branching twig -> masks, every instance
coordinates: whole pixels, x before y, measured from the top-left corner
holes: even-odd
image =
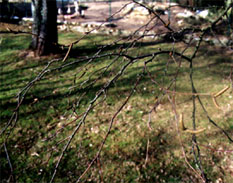
[[[124,107],[126,105],[133,94],[141,78],[141,75],[137,80],[134,87],[131,91],[131,92],[123,103],[113,116],[109,124],[109,127],[107,132],[104,138],[96,155],[86,169],[78,179],[77,182],[80,182],[82,178],[87,172],[96,160],[99,157],[105,143],[110,133],[115,119]]]

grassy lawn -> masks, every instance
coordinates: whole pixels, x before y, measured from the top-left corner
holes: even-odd
[[[72,141],[61,162],[54,182],[74,182],[82,174],[96,154],[108,130],[110,120],[129,95],[140,75],[141,79],[130,99],[116,118],[100,156],[84,177],[83,182],[200,182],[199,177],[188,166],[182,153],[185,152],[188,162],[196,169],[194,158],[192,152],[192,134],[177,130],[175,117],[172,106],[167,95],[163,96],[160,87],[167,87],[177,73],[177,63],[168,55],[156,56],[153,61],[147,64],[147,68],[151,75],[143,72],[145,59],[129,65],[122,75],[114,82],[106,92],[106,98],[102,95],[97,101],[98,105],[91,109],[85,121]],[[34,85],[28,92],[19,110],[18,122],[11,125],[4,135],[0,137],[1,146],[0,159],[1,179],[5,180],[9,177],[11,170],[2,145],[8,134],[7,147],[17,182],[49,182],[61,152],[69,137],[79,121],[78,117],[85,112],[98,91],[120,71],[127,60],[122,58],[109,57],[96,58],[91,62],[85,61],[76,63],[61,69],[54,68],[94,55],[101,46],[119,39],[111,36],[89,35],[81,40],[71,51],[69,58],[65,62],[57,61],[51,64],[49,68],[54,71],[47,74]],[[43,70],[52,56],[39,58],[30,57],[25,50],[29,46],[31,37],[26,35],[17,35],[9,34],[0,36],[0,72],[1,130],[6,125],[17,105],[16,95]],[[197,140],[199,144],[203,169],[211,181],[233,182],[233,153],[232,145],[222,131],[209,122],[206,114],[196,99],[196,119],[197,129],[206,128],[204,132],[197,134]],[[222,48],[207,45],[203,44],[194,61],[193,80],[198,93],[216,93],[227,86],[231,86],[230,73],[233,66],[233,55],[224,52]],[[215,107],[211,97],[205,95],[200,97],[211,119],[232,136],[233,126],[233,98],[232,87],[217,99],[220,109]],[[193,105],[192,96],[178,93],[175,97],[176,109],[177,114],[183,114],[184,122],[187,128],[192,129],[192,121]],[[176,92],[191,93],[190,72],[188,61],[181,60],[181,65],[176,82]],[[159,49],[166,50],[172,49],[173,45],[168,43],[160,44],[145,44],[141,43],[129,48],[127,52],[130,56],[135,56],[154,52]],[[59,33],[59,43],[67,45],[83,36],[75,33]],[[117,47],[111,46],[103,49],[102,54],[115,53]],[[182,43],[177,43],[174,49],[180,51],[185,47]],[[158,98],[162,99],[156,110],[152,110]],[[184,54],[188,56],[192,55],[193,49],[188,49]],[[127,47],[127,42],[121,41],[117,46],[121,44]],[[152,76],[160,86],[151,81]],[[102,69],[109,66],[104,73]],[[56,55],[57,59],[64,55]],[[147,123],[150,116],[151,122]]]

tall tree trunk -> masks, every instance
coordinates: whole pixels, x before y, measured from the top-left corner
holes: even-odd
[[[58,46],[57,44],[58,40],[57,25],[57,11],[56,0],[32,0],[32,14],[34,22],[33,21],[33,26],[32,35],[33,33],[31,47],[35,52],[35,54],[39,56],[48,54],[53,53],[57,50]]]

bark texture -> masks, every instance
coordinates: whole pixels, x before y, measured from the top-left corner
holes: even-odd
[[[31,47],[35,52],[35,54],[39,56],[48,54],[53,53],[57,50],[58,46],[57,44],[58,40],[57,25],[57,11],[56,0],[32,0],[32,11],[33,21],[34,19],[32,34],[33,34],[32,39]]]

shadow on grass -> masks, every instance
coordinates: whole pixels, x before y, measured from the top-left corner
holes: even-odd
[[[86,63],[78,63],[68,67],[57,72],[51,74],[44,79],[42,79],[43,83],[40,82],[36,84],[36,89],[31,90],[26,98],[25,97],[24,103],[25,107],[33,102],[34,99],[37,98],[39,102],[47,101],[46,103],[49,105],[51,103],[58,103],[63,99],[67,99],[76,97],[76,95],[88,92],[88,98],[85,100],[91,100],[95,95],[97,91],[103,87],[103,83],[99,83],[94,86],[83,89],[77,89],[71,90],[67,89],[68,91],[60,93],[52,93],[56,90],[65,89],[74,86],[72,83],[72,78],[65,76],[70,74],[70,73],[74,74],[76,69],[80,67]],[[12,108],[16,103],[14,102],[12,103],[11,97],[18,93],[8,95],[7,93],[11,91],[11,90],[18,91],[26,84],[21,84],[29,81],[33,78],[28,75],[31,71],[42,67],[45,64],[43,63],[34,64],[32,60],[30,65],[24,66],[20,68],[14,69],[9,68],[1,73],[3,77],[2,76],[1,80],[3,88],[0,89],[0,91],[7,94],[1,97],[2,101],[1,110]],[[113,87],[121,88],[116,90],[111,90],[111,95],[115,95],[118,93],[125,93],[127,90],[128,92],[135,82],[138,75],[143,68],[141,65],[137,70],[133,69],[127,71],[127,75],[119,79],[118,80]],[[98,45],[87,45],[89,46],[76,47],[71,51],[70,58],[74,59],[83,55],[92,55],[97,52],[100,46]],[[161,80],[164,76],[163,71],[166,65],[166,62],[159,62],[151,65],[147,68],[152,68],[151,74],[156,75],[156,79]],[[158,44],[161,42],[148,42],[144,43],[136,43],[135,48],[139,47],[139,48]],[[121,45],[115,45],[107,48],[103,51],[112,51],[122,46],[127,47],[130,45],[126,43]],[[141,81],[142,85],[141,86],[151,83],[149,77],[144,77]],[[93,65],[98,64],[105,61],[106,58],[94,60]],[[206,65],[201,67],[196,67],[195,70],[205,69],[210,65]],[[220,58],[217,58],[214,64],[221,64],[222,62]],[[53,78],[59,77],[61,75],[66,78],[62,80],[57,79],[53,80]],[[213,71],[210,75],[223,74],[217,71]],[[223,59],[226,62],[230,62],[231,57]],[[46,108],[49,110],[49,106],[48,106],[44,106],[44,112],[46,115]],[[189,72],[188,69],[182,71],[184,74]],[[201,55],[207,52],[205,50],[201,50]],[[22,73],[26,78],[20,79]],[[44,82],[46,80],[52,80],[53,81],[48,82]],[[161,58],[167,59],[169,57],[166,56]],[[168,80],[163,84],[163,86],[167,84]],[[6,119],[10,116],[8,115],[3,118]],[[3,61],[2,63],[2,67],[5,66]],[[121,100],[126,96],[122,95]],[[207,54],[211,54],[211,50],[207,50],[210,52]],[[108,74],[103,78],[108,78]],[[37,74],[33,73],[33,77]],[[25,112],[24,116],[28,116]],[[64,50],[64,54],[65,52],[68,50]],[[171,72],[171,75],[175,72]],[[34,113],[33,111],[29,113]],[[12,44],[12,41],[9,43]],[[222,66],[225,68],[226,66]],[[90,80],[93,81],[94,79]]]
[[[35,182],[39,180],[47,182],[54,168],[54,157],[46,166],[42,165],[42,160],[34,160],[28,152],[38,142],[40,138],[45,136],[46,131],[41,130],[48,124],[57,119],[72,107],[74,101],[82,94],[87,93],[82,102],[84,108],[94,98],[96,94],[110,78],[109,77],[110,71],[108,71],[101,80],[87,87],[80,88],[79,83],[73,84],[73,77],[69,76],[75,73],[77,68],[86,63],[79,63],[53,73],[49,74],[32,88],[27,95],[20,110],[19,120],[20,132],[9,140],[9,152],[11,156],[14,167],[16,167],[15,173],[22,182],[29,181]],[[147,139],[142,137],[134,144],[136,149],[128,149],[128,145],[121,142],[117,143],[116,153],[112,153],[111,149],[106,148],[103,152],[103,160],[105,164],[104,179],[107,182],[118,182],[124,180],[127,182],[139,181],[137,182],[175,182],[180,181],[185,182],[184,177],[190,181],[189,177],[193,173],[187,171],[181,158],[176,156],[174,152],[177,144],[170,145],[174,139],[168,135],[165,129],[161,129],[158,134],[150,134],[151,145],[147,153]],[[5,113],[1,117],[1,128],[5,124],[12,114],[10,111],[16,107],[17,103],[12,98],[24,85],[23,81],[27,82],[35,76],[35,73],[30,76],[31,70],[37,69],[41,71],[43,64],[36,64],[28,63],[29,65],[15,69],[7,68],[3,73],[1,81],[3,84],[0,90],[5,93],[1,98],[1,113]],[[58,182],[71,182],[75,180],[86,167],[88,162],[92,159],[97,149],[92,150],[89,145],[90,137],[86,137],[83,141],[88,145],[78,145],[76,149],[69,149],[60,167],[56,180]],[[108,94],[112,99],[110,106],[122,101],[126,98],[127,91],[129,93],[136,81],[138,74],[142,72],[142,66],[129,68],[124,76],[120,77],[111,87]],[[86,55],[93,55],[98,49],[100,45],[89,45],[74,48],[71,52],[70,58],[75,59],[78,57]],[[164,76],[163,70],[167,67],[167,63],[163,61],[157,63],[153,63],[148,66],[152,74],[156,75],[156,79],[162,80]],[[143,90],[144,85],[153,85],[146,74],[139,83],[138,90]],[[93,174],[89,174],[90,179],[94,182],[98,182],[99,168],[93,167]],[[1,166],[3,167],[4,175],[9,175],[9,171],[8,164],[5,158],[1,158]],[[138,48],[155,45],[155,41],[148,43],[138,43]],[[94,66],[102,63],[106,59],[97,59],[90,65]],[[169,73],[172,79],[176,68],[172,65]],[[115,45],[103,51],[114,51],[120,45]],[[7,60],[2,62],[0,67],[7,67],[9,62]],[[146,166],[144,165],[145,157],[148,152],[149,160]],[[195,68],[197,70],[207,68],[209,64]],[[212,78],[216,74],[221,74],[219,70],[211,73]],[[186,74],[190,71],[184,68],[180,74]],[[143,91],[143,95],[151,95],[150,91]],[[163,80],[163,85],[167,85],[170,80]],[[215,64],[221,64],[222,62],[217,59]],[[1,149],[1,157],[5,157],[4,153]],[[127,43],[120,46],[127,47]],[[18,77],[25,76],[25,80]],[[73,89],[68,89],[73,86],[77,87]],[[93,77],[89,83],[95,80]],[[15,145],[19,146],[15,151]],[[34,104],[35,98],[38,99]],[[156,89],[157,86],[152,86]],[[139,91],[138,95],[142,94]],[[36,161],[36,164],[31,163]],[[198,183],[198,180],[193,181]],[[7,112],[3,112],[7,109]],[[43,170],[40,174],[41,169]]]

